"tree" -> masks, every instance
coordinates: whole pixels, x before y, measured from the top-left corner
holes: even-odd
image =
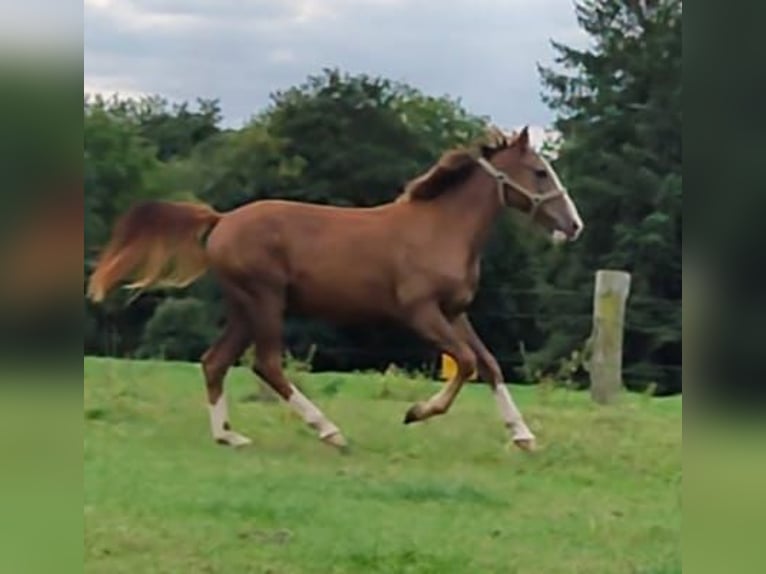
[[[302,198],[302,177],[305,161],[300,157],[288,152],[284,138],[270,132],[262,122],[254,122],[240,130],[224,132],[199,145],[188,161],[182,163],[180,167],[185,171],[178,175],[178,181],[189,183],[186,187],[193,190],[198,197],[210,203],[220,210],[227,211],[254,200],[281,197]]]
[[[159,305],[146,325],[138,352],[140,356],[178,360],[197,360],[212,342],[216,333],[213,322],[211,321],[208,307],[205,302],[188,297],[179,299],[167,298]]]
[[[681,108],[681,2],[677,0],[586,0],[576,3],[578,22],[593,40],[590,48],[579,50],[554,42],[557,68],[540,68],[547,103],[558,113],[556,128],[562,132],[564,140],[558,162],[561,175],[571,190],[586,223],[586,233],[567,255],[548,253],[549,268],[540,275],[541,282],[552,282],[573,294],[566,298],[545,297],[544,305],[553,312],[545,327],[551,335],[539,358],[543,365],[581,345],[590,325],[582,318],[588,309],[595,271],[600,268],[628,269],[634,277],[628,306],[625,347],[626,379],[635,387],[655,380],[664,391],[680,390],[681,316]]]
[[[131,101],[130,110],[135,117],[142,135],[156,146],[158,160],[167,161],[175,158],[188,157],[196,146],[219,132],[218,125],[222,118],[220,106],[217,100],[197,99],[197,111],[190,110],[188,102],[182,102],[170,106],[165,99],[157,97],[148,97],[135,102]]]
[[[143,136],[131,104],[115,99],[108,100],[98,97],[84,102],[84,176],[85,198],[84,209],[85,265],[86,277],[90,273],[98,247],[104,244],[117,217],[135,203],[147,199],[167,199],[171,196],[161,184],[160,176],[165,166],[157,157],[157,147]],[[85,306],[90,324],[98,327],[89,331],[85,344],[86,352],[121,354],[134,351],[139,341],[144,324],[152,314],[156,298],[139,301],[127,308],[128,294],[119,291],[104,307]]]
[[[312,76],[303,84],[273,95],[271,105],[260,117],[270,134],[284,143],[284,151],[288,156],[302,159],[304,167],[300,183],[301,197],[308,201],[340,205],[369,206],[392,200],[396,195],[401,184],[429,166],[447,149],[466,142],[479,133],[484,124],[483,119],[469,114],[456,102],[447,98],[427,97],[412,87],[381,78],[345,74],[333,69],[328,69],[318,76]]]
[[[143,198],[159,197],[162,191],[157,188],[155,179],[161,167],[161,163],[156,156],[156,148],[141,133],[140,127],[121,107],[100,97],[91,101],[86,100],[84,110],[84,141],[86,216],[85,239],[86,248],[104,243],[109,229],[117,216],[135,202]]]

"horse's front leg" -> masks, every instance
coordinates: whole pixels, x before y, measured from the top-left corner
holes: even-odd
[[[449,354],[455,361],[457,365],[456,374],[441,390],[426,401],[416,403],[407,412],[404,420],[405,424],[424,420],[433,416],[446,413],[451,406],[465,381],[469,378],[476,368],[476,355],[469,344],[461,337],[454,327],[442,313],[437,304],[430,304],[420,309],[412,315],[410,326],[425,339],[432,343],[445,353]]]
[[[501,368],[493,355],[483,343],[471,324],[466,314],[462,314],[453,323],[457,332],[476,354],[478,375],[481,380],[490,384],[493,393],[505,425],[511,432],[513,442],[521,449],[530,451],[535,449],[535,437],[524,421],[521,412],[515,404],[506,384]]]

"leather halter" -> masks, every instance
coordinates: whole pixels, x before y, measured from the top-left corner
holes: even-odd
[[[513,189],[530,201],[531,208],[528,214],[532,220],[534,219],[541,205],[557,198],[566,196],[567,192],[565,188],[558,186],[554,189],[544,193],[535,193],[513,179],[504,172],[495,168],[485,157],[479,157],[477,160],[480,166],[491,176],[497,181],[498,187],[498,192],[502,204],[507,207],[508,203],[505,192],[506,187]]]

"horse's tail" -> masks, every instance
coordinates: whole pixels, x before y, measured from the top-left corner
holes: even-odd
[[[208,263],[204,247],[201,241],[202,236],[217,224],[222,215],[207,205],[183,202],[164,202],[152,201],[136,205],[118,219],[109,242],[104,249],[90,278],[88,286],[88,297],[95,302],[101,302],[110,290],[121,280],[132,277],[134,282],[126,287],[132,289],[144,289],[150,287],[184,287],[200,277],[207,269]]]

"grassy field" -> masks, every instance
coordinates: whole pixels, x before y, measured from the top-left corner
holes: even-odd
[[[532,456],[506,447],[506,436],[490,393],[484,386],[467,385],[449,415],[406,427],[401,420],[411,400],[431,394],[438,383],[370,375],[305,374],[298,383],[343,430],[353,446],[347,457],[320,443],[282,403],[252,400],[256,385],[247,369],[235,369],[227,381],[234,428],[254,439],[253,446],[236,451],[215,445],[209,436],[201,376],[198,365],[85,359],[84,519],[86,573],[199,573],[308,573],[561,574],[680,573],[681,400],[627,396],[616,408],[596,408],[585,394],[544,388],[515,387],[513,391],[542,448]]]

